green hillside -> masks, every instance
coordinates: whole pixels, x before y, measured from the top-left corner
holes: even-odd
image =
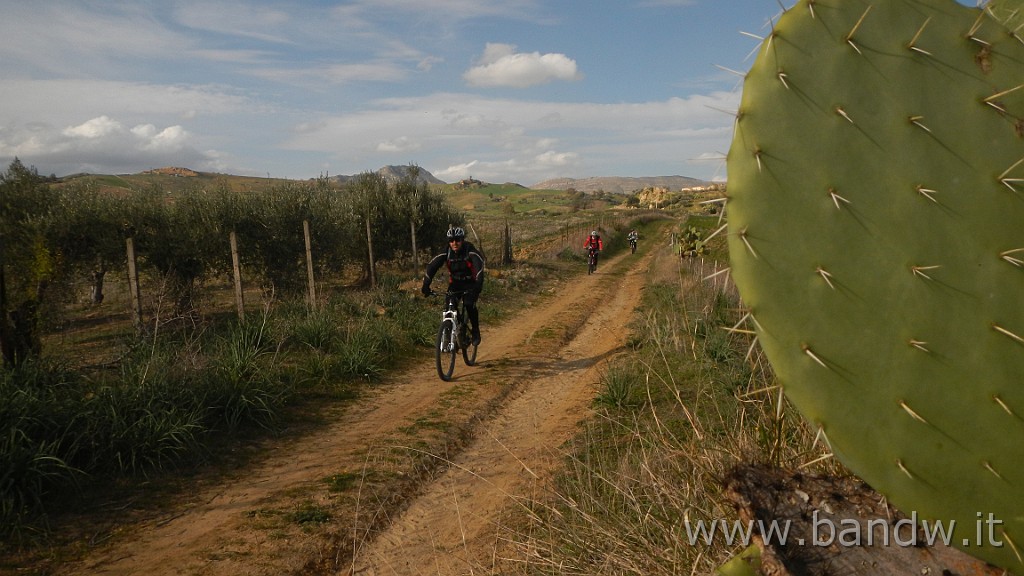
[[[479,186],[461,187],[457,184],[447,184],[436,187],[445,192],[453,206],[461,211],[482,215],[506,215],[530,213],[562,213],[571,211],[573,203],[573,196],[561,190],[538,190],[530,189],[514,183],[496,184],[483,183]]]

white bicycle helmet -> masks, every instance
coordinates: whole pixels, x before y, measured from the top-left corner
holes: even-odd
[[[451,227],[447,232],[447,238],[450,240],[461,240],[465,238],[466,234],[464,229],[460,227]]]

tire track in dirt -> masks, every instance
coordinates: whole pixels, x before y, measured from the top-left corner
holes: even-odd
[[[603,263],[597,274],[571,280],[556,295],[530,307],[500,327],[483,326],[484,339],[476,368],[458,364],[452,386],[438,382],[432,360],[391,377],[363,401],[331,415],[337,420],[320,431],[276,447],[233,480],[196,490],[189,503],[156,519],[124,527],[112,543],[54,571],[61,575],[207,575],[318,573],[342,560],[341,573],[376,574],[461,574],[489,563],[498,514],[538,485],[558,463],[558,446],[570,437],[580,420],[587,416],[603,362],[624,346],[628,323],[639,300],[647,265],[656,250],[653,241],[649,251],[636,255],[625,254]],[[394,443],[404,427],[436,409],[455,386],[468,386],[502,404],[474,430],[475,440],[446,462],[452,467],[427,486],[413,502],[380,504],[382,517],[403,511],[382,534],[355,534],[341,526],[332,539],[298,530],[276,534],[260,525],[253,513],[319,490],[324,478],[360,468],[383,452],[411,449]],[[351,561],[338,557],[337,534],[350,538],[356,553]],[[577,335],[566,344],[562,338],[567,333]],[[501,401],[511,386],[515,393]]]
[[[496,555],[502,540],[501,515],[538,491],[561,461],[559,447],[575,433],[581,420],[587,418],[605,362],[624,347],[628,333],[626,326],[638,305],[647,267],[635,264],[636,257],[626,274],[586,277],[576,285],[594,293],[602,303],[591,312],[575,337],[567,344],[546,354],[522,354],[524,346],[515,346],[506,354],[512,367],[505,376],[523,381],[522,392],[508,402],[496,417],[482,425],[474,443],[452,460],[449,470],[431,485],[388,530],[360,551],[342,573],[352,575],[497,573],[500,569]],[[649,251],[640,262],[648,263],[652,255]]]

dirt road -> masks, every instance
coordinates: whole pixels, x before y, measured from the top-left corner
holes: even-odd
[[[333,423],[317,432],[280,445],[227,483],[197,487],[187,504],[141,525],[125,528],[112,544],[58,570],[60,574],[236,575],[241,574],[492,574],[505,552],[500,544],[502,515],[536,492],[560,462],[559,447],[588,415],[605,361],[622,350],[654,253],[653,249],[608,260],[595,275],[579,277],[557,288],[554,294],[527,305],[514,319],[499,327],[484,327],[477,367],[458,365],[453,383],[439,382],[431,361],[393,376],[358,405],[330,415]],[[397,493],[373,493],[365,479],[385,476],[405,489]],[[295,510],[331,511],[314,522],[283,522],[282,517],[297,518]],[[330,479],[355,477],[357,481],[340,495],[330,489]],[[438,437],[452,436],[451,427],[456,425],[461,442],[447,442],[440,453]]]

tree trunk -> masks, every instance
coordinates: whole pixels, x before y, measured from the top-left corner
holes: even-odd
[[[0,260],[0,352],[3,358],[3,364],[7,366],[14,366],[13,330],[10,325],[7,309],[7,304],[5,278],[5,267]]]
[[[13,365],[21,364],[30,357],[37,356],[41,353],[41,341],[38,331],[38,302],[34,299],[28,299],[20,304],[17,308],[10,313],[13,331]]]
[[[502,249],[502,264],[507,266],[513,263],[512,243],[511,234],[511,227],[506,219],[504,230]]]
[[[93,305],[98,305],[102,304],[104,297],[103,288],[104,290],[104,280],[106,272],[105,267],[101,267],[92,272],[92,279],[91,300]]]

